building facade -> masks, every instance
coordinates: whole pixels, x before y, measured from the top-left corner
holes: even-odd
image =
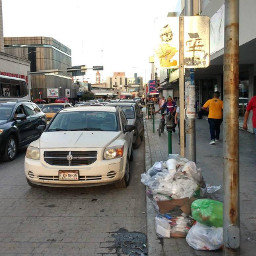
[[[201,15],[205,15],[210,17],[210,29],[211,27],[210,36],[210,57],[211,61],[209,67],[205,69],[197,69],[195,73],[196,84],[198,100],[199,100],[199,105],[203,104],[208,98],[212,97],[213,92],[217,90],[221,92],[221,96],[223,99],[223,68],[224,46],[224,36],[225,18],[224,20],[225,11],[224,0],[201,0]],[[239,99],[249,99],[256,94],[256,17],[254,13],[256,9],[256,0],[242,0],[243,3],[239,5]],[[240,114],[243,115],[243,114],[240,110]]]
[[[23,58],[18,58],[4,52],[4,43],[3,30],[2,7],[2,1],[0,0],[0,101],[4,101],[12,99],[25,98],[29,98],[28,77],[28,73],[30,69],[30,62]]]
[[[67,68],[71,67],[71,50],[67,47],[51,37],[4,37],[4,48],[6,53],[21,58],[27,58],[30,62],[31,91],[31,99],[34,100],[40,97],[41,99],[53,100],[56,98],[69,96],[71,98],[76,98],[76,91],[73,85],[71,74],[67,72]]]

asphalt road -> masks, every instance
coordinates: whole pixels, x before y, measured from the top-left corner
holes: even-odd
[[[25,150],[21,151],[13,162],[0,162],[0,255],[124,255],[138,255],[137,253],[147,252],[146,241],[146,211],[145,188],[140,181],[140,174],[144,172],[145,147],[143,142],[138,149],[134,151],[134,160],[131,166],[131,182],[129,187],[125,189],[117,189],[112,185],[98,187],[84,188],[49,188],[45,187],[35,188],[30,188],[26,181],[23,169]]]

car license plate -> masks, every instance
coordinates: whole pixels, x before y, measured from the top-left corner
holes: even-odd
[[[79,177],[78,170],[59,170],[59,180],[79,180]]]

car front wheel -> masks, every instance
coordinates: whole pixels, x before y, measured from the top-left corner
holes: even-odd
[[[130,179],[130,169],[129,160],[127,157],[126,163],[125,174],[123,178],[119,181],[116,183],[115,184],[116,188],[125,188],[129,185]]]
[[[17,152],[17,145],[16,138],[12,135],[8,137],[5,147],[3,158],[4,161],[11,161],[15,159]]]

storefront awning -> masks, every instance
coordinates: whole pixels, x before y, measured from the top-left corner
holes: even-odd
[[[21,78],[12,77],[8,76],[0,75],[0,78],[13,80],[26,82],[26,80]]]

